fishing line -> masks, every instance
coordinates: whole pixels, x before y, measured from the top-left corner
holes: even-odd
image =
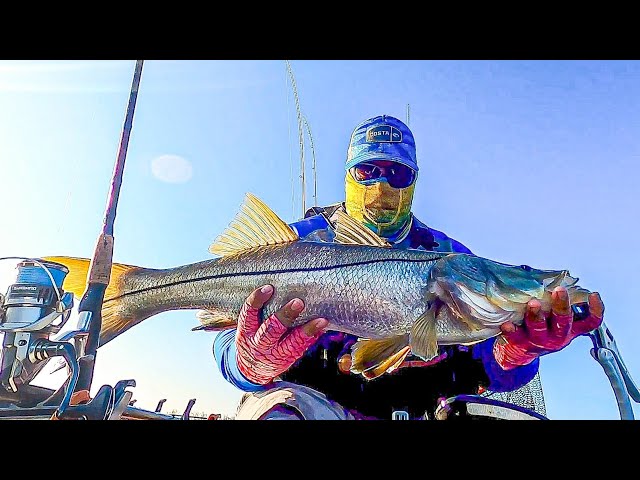
[[[0,257],[0,261],[7,260],[15,260],[28,261],[33,262],[41,267],[46,273],[51,281],[53,287],[56,293],[57,299],[58,297],[58,302],[61,302],[61,297],[60,292],[52,275],[47,266],[38,260],[33,258],[23,257]]]
[[[287,109],[287,120],[288,134],[289,156],[290,175],[291,187],[291,211],[292,219],[295,220],[295,186],[293,168],[293,162],[291,144],[291,137],[290,114],[290,105],[288,91],[288,78],[289,77],[285,76],[285,93]]]
[[[309,139],[311,149],[312,153],[312,166],[314,186],[314,191],[313,195],[314,201],[314,206],[318,206],[317,197],[317,178],[316,163],[316,159],[314,145],[310,127],[308,122],[305,116],[303,114],[302,118],[306,127]]]
[[[66,212],[70,209],[72,202],[73,197],[73,193],[75,189],[75,185],[72,181],[68,189],[65,197],[63,206],[61,211]],[[71,162],[71,165],[69,171],[77,172],[80,170],[76,167],[79,167],[80,161],[76,155]],[[67,222],[60,222],[57,230],[55,234],[61,237],[66,227]],[[103,65],[94,65],[89,62],[86,68],[89,70],[98,68]]]
[[[298,128],[299,137],[300,155],[301,164],[300,167],[301,190],[302,210],[302,218],[306,212],[306,196],[304,150],[304,137],[299,100],[295,79],[290,65],[289,61],[285,60],[288,72],[291,80],[296,108]]]
[[[64,203],[61,212],[67,212],[71,205],[71,200],[72,196],[73,188],[69,188],[65,197]],[[57,236],[61,237],[67,222],[60,222],[56,234]],[[77,171],[76,167],[78,163],[77,157],[72,163],[71,171]]]

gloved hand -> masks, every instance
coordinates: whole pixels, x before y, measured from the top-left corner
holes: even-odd
[[[496,361],[505,371],[528,364],[541,355],[560,350],[566,346],[576,337],[599,327],[603,319],[604,306],[599,294],[595,292],[589,295],[588,302],[590,314],[587,318],[574,322],[568,294],[565,287],[556,287],[552,293],[551,306],[551,312],[542,311],[540,302],[534,298],[528,302],[523,325],[517,326],[511,322],[507,322],[501,326],[502,335],[495,341],[493,351]]]
[[[253,291],[247,298],[242,308],[239,316],[236,337],[237,361],[240,372],[249,380],[255,383],[263,385],[268,383],[285,371],[302,356],[305,352],[323,333],[328,321],[323,318],[317,318],[292,329],[289,328],[295,319],[300,315],[304,308],[304,302],[300,299],[293,299],[260,324],[260,310],[273,294],[273,286],[266,285]]]

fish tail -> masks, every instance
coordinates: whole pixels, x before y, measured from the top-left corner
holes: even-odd
[[[101,315],[102,319],[99,344],[102,345],[142,319],[130,314],[123,314],[123,303],[120,299],[126,291],[127,279],[135,271],[144,270],[137,266],[113,263],[111,269],[110,280],[105,292]],[[84,258],[59,256],[43,257],[44,260],[61,264],[67,267],[69,271],[65,279],[62,287],[64,291],[71,292],[80,299],[86,290],[91,259]]]

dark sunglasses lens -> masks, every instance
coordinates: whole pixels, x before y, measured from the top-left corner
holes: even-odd
[[[363,182],[377,179],[382,177],[386,178],[390,186],[394,188],[404,188],[410,185],[414,182],[416,175],[415,171],[409,167],[401,164],[396,164],[391,167],[381,167],[371,164],[364,163],[359,164],[352,168],[352,174],[356,181]]]
[[[375,179],[380,177],[380,170],[377,166],[369,164],[357,164],[353,169],[354,178],[358,181],[363,181]]]
[[[414,170],[404,165],[398,164],[397,166],[391,167],[390,171],[386,175],[389,185],[394,188],[406,188],[414,182],[416,174]]]

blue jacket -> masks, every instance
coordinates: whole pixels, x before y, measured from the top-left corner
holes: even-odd
[[[513,390],[529,382],[537,373],[539,366],[538,358],[528,365],[507,371],[503,370],[496,362],[492,352],[494,339],[492,338],[472,346],[472,357],[481,361],[489,381],[488,388],[493,391],[504,392]],[[219,332],[214,339],[213,354],[216,362],[224,378],[242,391],[260,391],[271,386],[255,384],[244,377],[237,367],[235,337],[236,329]],[[432,251],[455,252],[473,254],[468,248],[458,241],[449,237],[444,233],[429,227],[414,217],[412,228],[403,240],[394,244],[394,248],[418,248]],[[298,234],[301,239],[306,240],[333,241],[333,236],[328,219],[337,208],[343,208],[341,203],[326,207],[315,207],[308,211],[304,219],[290,225]],[[316,342],[321,344],[336,340],[328,332]],[[354,341],[347,336],[342,336],[340,341],[345,341],[345,352]],[[313,346],[306,354],[312,352]]]

